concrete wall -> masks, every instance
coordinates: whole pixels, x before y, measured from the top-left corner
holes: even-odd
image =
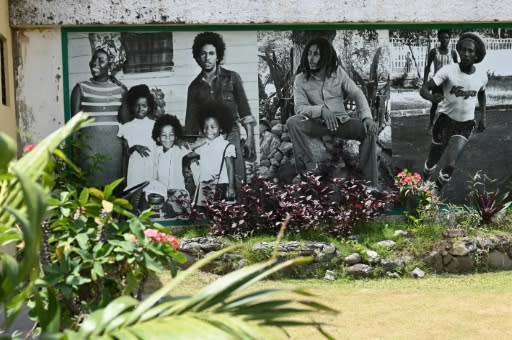
[[[194,1],[180,0],[92,0],[86,1],[64,0],[11,0],[11,24],[16,26],[39,25],[113,24],[164,24],[265,23],[318,23],[359,22],[399,22],[508,21],[512,20],[512,10],[511,1],[477,0],[433,0],[429,1],[419,0],[357,0],[343,1],[321,0],[246,0],[226,1],[198,0]]]
[[[379,22],[467,22],[512,21],[512,0],[500,1],[499,11],[494,0],[417,1],[397,0],[390,1],[364,0],[342,1],[323,0],[257,1],[252,0],[222,1],[200,0],[194,1],[172,0],[92,0],[79,2],[74,0],[10,0],[10,23],[13,30],[14,42],[17,114],[21,143],[37,141],[64,123],[62,80],[62,54],[60,30],[61,25],[117,24],[220,24],[237,23],[241,24],[286,23],[310,24],[314,23]],[[176,103],[176,110],[182,110],[182,103]],[[181,97],[177,92],[175,98]]]

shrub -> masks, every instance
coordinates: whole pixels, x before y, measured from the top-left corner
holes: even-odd
[[[42,250],[43,270],[43,279],[55,289],[57,297],[61,301],[63,320],[75,322],[84,315],[98,308],[106,306],[109,302],[123,294],[130,294],[140,299],[146,277],[151,272],[158,272],[168,269],[176,273],[176,262],[184,262],[186,257],[177,251],[179,244],[175,237],[166,233],[163,229],[150,221],[151,211],[147,211],[137,217],[130,212],[131,207],[127,200],[115,197],[112,193],[121,180],[106,186],[103,191],[93,188],[73,189],[69,191],[61,191],[58,196],[49,198],[48,222],[43,224],[44,242]]]
[[[292,184],[278,184],[255,176],[250,182],[242,185],[239,203],[233,204],[224,200],[218,201],[210,201],[205,207],[205,213],[212,226],[212,233],[216,235],[231,235],[242,238],[258,235],[274,235],[278,232],[281,221],[289,217],[288,232],[293,233],[305,232],[325,228],[334,236],[341,237],[350,234],[352,228],[356,223],[366,221],[384,212],[386,204],[390,201],[392,196],[386,192],[381,193],[370,190],[365,181],[350,179],[323,179],[309,174],[300,183]]]
[[[490,224],[497,217],[508,208],[512,202],[509,198],[509,192],[502,194],[500,194],[499,190],[493,191],[488,190],[490,184],[496,182],[496,180],[489,177],[481,171],[477,171],[473,177],[469,180],[469,187],[470,191],[468,197],[469,202],[476,210],[481,219],[479,224],[483,225]],[[467,207],[467,209],[471,209],[471,207]]]

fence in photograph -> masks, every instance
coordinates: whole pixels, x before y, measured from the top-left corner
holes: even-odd
[[[421,40],[420,42],[411,44],[409,47],[402,39],[391,38],[391,79],[404,78],[409,79],[417,77],[418,71],[421,79],[423,76],[424,68],[426,64],[429,50],[439,45],[437,39],[425,40]],[[486,45],[488,54],[486,58],[493,59],[494,55],[499,55],[504,51],[508,51],[512,50],[512,38],[504,38],[500,39],[488,38],[484,38]],[[450,49],[454,49],[458,38],[453,38],[450,42]]]

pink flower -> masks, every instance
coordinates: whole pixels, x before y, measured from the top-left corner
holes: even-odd
[[[144,231],[144,235],[149,238],[158,243],[167,243],[171,245],[176,251],[180,246],[179,242],[175,236],[166,234],[154,229],[147,229]]]
[[[35,144],[29,143],[30,144],[26,144],[23,148],[23,154],[25,154],[31,151],[35,148]]]

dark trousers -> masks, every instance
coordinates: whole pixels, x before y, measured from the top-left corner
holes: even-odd
[[[366,134],[362,120],[355,118],[351,118],[344,123],[338,125],[338,129],[334,131],[329,130],[321,120],[317,119],[310,119],[299,115],[291,116],[287,121],[287,125],[293,148],[297,172],[302,173],[309,170],[315,169],[317,165],[312,151],[310,145],[310,138],[319,138],[325,135],[329,135],[351,140],[357,140],[361,142],[359,153],[360,163],[360,167],[366,180],[371,181],[373,185],[378,185],[378,170],[376,146],[376,140],[377,136],[374,134]]]

